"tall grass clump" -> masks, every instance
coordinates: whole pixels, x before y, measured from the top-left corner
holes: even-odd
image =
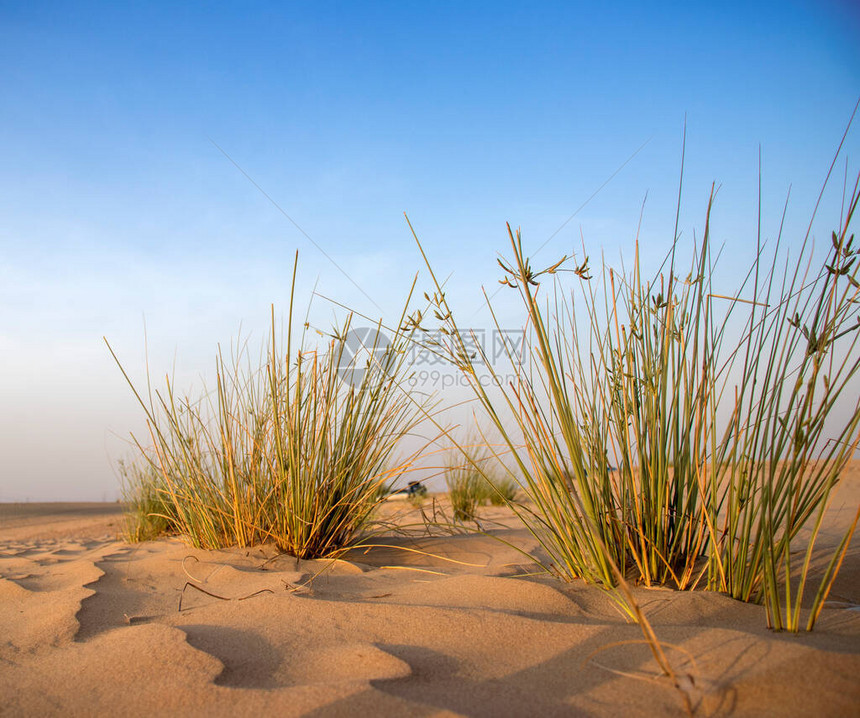
[[[481,441],[475,436],[469,436],[464,445],[456,444],[450,452],[444,473],[455,521],[475,520],[477,516],[477,509],[489,503],[495,506],[504,506],[514,501],[516,497],[518,486],[517,482],[511,477],[502,473],[505,468],[489,446]]]
[[[750,309],[746,326],[740,382],[734,387],[731,420],[716,453],[717,484],[723,491],[724,509],[710,563],[709,585],[742,600],[764,600],[770,626],[799,630],[800,611],[816,540],[830,494],[860,441],[860,409],[855,378],[860,368],[860,285],[858,281],[857,250],[848,231],[860,198],[856,183],[840,226],[832,235],[827,259],[820,266],[807,259],[806,242],[801,250],[801,260],[792,271],[773,264],[760,274],[757,267],[753,290],[758,301]],[[815,595],[806,625],[811,631],[851,536],[849,531],[835,553]],[[802,550],[800,563],[793,562],[793,546],[801,530],[815,522]],[[840,401],[845,414],[841,417],[834,412]]]
[[[132,543],[147,541],[175,531],[175,525],[171,517],[171,507],[165,499],[167,495],[160,475],[150,462],[137,462],[129,464],[120,459],[118,466],[122,490],[122,496],[125,509],[123,528],[123,538]]]
[[[487,488],[487,499],[492,506],[506,506],[516,500],[519,486],[515,480],[506,476],[494,476],[488,481],[484,481]]]
[[[482,475],[471,467],[460,463],[454,463],[446,468],[445,478],[452,507],[453,519],[459,522],[476,520],[478,506],[483,503],[485,492],[485,481]]]
[[[759,239],[756,256],[730,292],[718,290],[710,226],[715,193],[708,200],[702,237],[692,244],[680,241],[677,222],[669,253],[655,276],[644,277],[637,242],[629,271],[606,267],[594,278],[587,257],[576,266],[567,256],[543,269],[534,268],[519,233],[507,226],[512,259],[499,261],[503,284],[518,294],[524,308],[527,340],[522,355],[507,352],[512,381],[493,390],[480,381],[479,372],[492,361],[461,330],[419,242],[436,289],[431,299],[444,328],[440,350],[465,376],[523,478],[528,505],[513,507],[549,556],[549,568],[565,579],[582,578],[614,590],[625,578],[643,584],[725,591],[742,600],[764,602],[772,627],[797,629],[816,536],[833,487],[860,440],[860,410],[855,381],[860,364],[857,256],[849,229],[860,197],[855,183],[826,256],[816,253],[808,236],[790,259],[781,249],[783,231],[768,252]],[[817,591],[807,625],[811,629],[850,539],[850,532],[835,552]],[[792,543],[811,520],[815,525],[799,566],[792,562]],[[561,286],[562,273],[574,274],[579,293]]]
[[[274,309],[270,336],[257,364],[251,361],[244,344],[228,363],[219,349],[216,359],[214,388],[197,398],[179,395],[169,378],[161,389],[141,394],[122,370],[146,415],[149,437],[135,437],[146,478],[145,489],[165,505],[171,526],[197,547],[210,548],[273,541],[279,549],[301,558],[327,557],[354,543],[367,528],[374,508],[381,501],[391,480],[410,468],[412,458],[398,456],[399,443],[422,416],[422,407],[401,388],[408,368],[408,332],[396,330],[364,332],[370,337],[366,352],[355,352],[355,333],[350,340],[351,318],[320,347],[310,348],[293,344],[292,312],[296,272],[295,266],[285,352],[276,337]]]

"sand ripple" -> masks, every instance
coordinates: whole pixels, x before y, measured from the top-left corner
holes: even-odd
[[[609,715],[681,715],[681,702],[665,681],[655,678],[656,668],[636,626],[629,625],[604,594],[581,584],[511,577],[520,558],[484,536],[436,538],[408,545],[414,550],[397,566],[397,540],[338,562],[302,561],[276,555],[270,547],[210,552],[197,551],[174,539],[136,545],[87,536],[5,541],[0,552],[0,715],[224,715],[272,712],[282,715]],[[744,605],[719,595],[641,589],[638,594],[679,671],[692,674],[694,697],[702,715],[855,715],[860,701],[860,612],[855,611],[857,559],[851,553],[841,585],[814,635],[790,636],[767,631],[760,607]]]

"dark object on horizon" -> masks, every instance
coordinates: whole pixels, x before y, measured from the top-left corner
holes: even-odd
[[[408,497],[418,496],[423,497],[427,496],[428,492],[427,488],[419,481],[410,481],[407,487],[393,491],[391,495],[404,494]]]

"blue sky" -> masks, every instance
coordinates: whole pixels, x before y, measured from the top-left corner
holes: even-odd
[[[724,268],[748,257],[754,239],[758,151],[762,150],[764,231],[774,233],[789,184],[788,243],[801,239],[826,171],[860,91],[860,13],[847,2],[613,4],[612,9],[585,3],[86,3],[0,3],[0,367],[0,500],[114,499],[117,488],[110,461],[124,452],[119,436],[141,429],[140,417],[100,338],[106,335],[136,378],[142,377],[145,316],[153,374],[171,371],[189,384],[210,367],[215,345],[235,338],[239,324],[256,337],[264,330],[270,304],[286,309],[292,253],[300,250],[299,299],[306,305],[313,288],[374,316],[380,311],[231,163],[216,143],[386,312],[396,312],[419,261],[401,213],[407,211],[443,275],[452,272],[451,294],[466,318],[480,324],[480,287],[495,285],[494,254],[505,249],[504,221],[522,227],[528,246],[538,247],[611,177],[613,177],[539,253],[549,261],[581,245],[613,261],[632,247],[642,201],[648,195],[641,238],[644,257],[657,258],[669,248],[676,201],[683,125],[688,122],[682,227],[686,237],[701,229],[711,182],[721,185],[713,224],[717,241],[726,245]],[[820,237],[836,227],[839,182],[824,201]],[[856,172],[860,136],[855,128],[845,142],[850,171]],[[317,300],[313,321],[327,325],[333,311]]]

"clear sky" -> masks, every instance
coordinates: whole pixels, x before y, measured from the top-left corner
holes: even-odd
[[[293,251],[300,250],[299,301],[307,305],[316,281],[319,291],[371,315],[397,312],[413,273],[422,267],[401,214],[406,210],[444,276],[452,272],[452,297],[468,325],[488,321],[478,309],[481,285],[495,286],[495,252],[505,250],[505,220],[522,227],[527,243],[549,261],[581,245],[611,261],[631,248],[645,193],[642,252],[661,256],[671,242],[685,115],[687,160],[681,225],[687,237],[701,230],[711,182],[721,185],[713,228],[729,267],[747,257],[754,239],[759,146],[762,153],[765,232],[773,235],[790,184],[787,242],[800,241],[823,179],[860,92],[860,13],[852,2],[641,3],[487,2],[0,3],[0,500],[115,499],[118,488],[111,461],[124,453],[122,437],[142,427],[138,410],[102,342],[105,334],[137,380],[143,376],[145,317],[153,374],[171,371],[189,385],[211,366],[215,346],[235,338],[240,324],[256,338],[264,331],[271,302],[285,310]],[[858,171],[859,129],[845,141],[850,173]],[[304,231],[299,231],[232,163],[238,164]],[[326,325],[333,311],[316,299],[314,322]],[[817,235],[826,238],[839,216],[830,210]],[[838,207],[841,178],[824,208]]]

